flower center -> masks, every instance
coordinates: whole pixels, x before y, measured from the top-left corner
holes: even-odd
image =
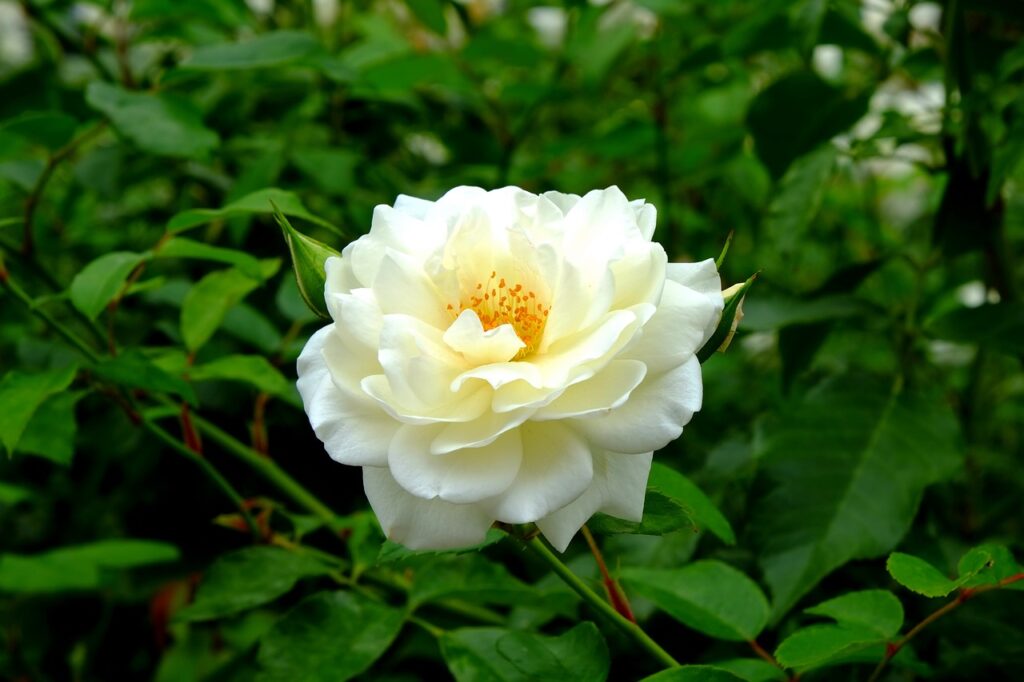
[[[522,283],[514,282],[509,284],[504,277],[499,278],[496,271],[491,271],[488,281],[476,283],[474,290],[464,296],[457,309],[451,303],[446,308],[455,318],[464,311],[470,309],[475,311],[485,331],[493,329],[505,324],[510,324],[518,337],[525,345],[512,360],[518,360],[534,352],[539,344],[551,309],[539,301],[534,291],[525,289]]]

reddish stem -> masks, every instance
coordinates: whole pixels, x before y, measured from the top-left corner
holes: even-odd
[[[593,536],[585,524],[581,530],[594,557],[602,577],[602,582],[609,601],[618,613],[635,624],[636,620],[628,600],[615,579],[611,576],[600,550]]]

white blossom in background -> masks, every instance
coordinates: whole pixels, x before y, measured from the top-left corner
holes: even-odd
[[[528,9],[527,20],[536,33],[540,43],[550,49],[558,49],[564,41],[568,22],[568,16],[564,8],[549,6],[541,6]]]
[[[408,150],[433,165],[438,166],[443,165],[450,160],[450,151],[437,136],[429,133],[412,133],[405,137],[405,145]]]
[[[266,16],[273,12],[275,4],[274,0],[245,0],[246,4],[253,13],[260,16]]]
[[[312,0],[312,4],[314,19],[317,24],[322,27],[329,27],[334,25],[337,20],[340,13],[340,7],[339,0]]]
[[[843,65],[843,51],[839,46],[833,45],[818,45],[813,49],[812,60],[812,64],[815,71],[825,80],[835,82],[839,81],[842,73]]]
[[[28,23],[20,6],[17,2],[0,1],[0,71],[6,68],[15,68],[29,62],[33,58],[34,50]]]
[[[555,548],[563,551],[582,524],[598,511],[634,521],[640,521],[653,452],[678,437],[702,403],[701,367],[695,354],[716,329],[723,305],[719,275],[712,260],[691,264],[668,263],[663,247],[652,241],[657,211],[641,200],[631,202],[615,187],[578,196],[551,192],[536,196],[513,186],[493,191],[459,186],[435,202],[400,196],[393,206],[377,206],[369,232],[326,262],[325,300],[334,322],[314,334],[298,358],[298,386],[310,422],[331,458],[362,469],[365,492],[388,538],[414,549],[449,548],[479,543],[495,520],[515,524],[535,522]]]

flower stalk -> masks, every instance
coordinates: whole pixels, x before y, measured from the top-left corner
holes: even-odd
[[[626,618],[608,602],[602,598],[568,568],[548,547],[538,536],[528,540],[515,536],[519,542],[532,551],[550,567],[560,579],[594,609],[603,615],[621,631],[666,668],[680,667],[680,663],[651,638],[638,624]]]

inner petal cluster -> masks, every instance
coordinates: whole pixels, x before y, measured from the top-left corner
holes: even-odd
[[[533,353],[541,341],[550,311],[538,297],[534,290],[525,288],[521,282],[509,282],[492,270],[488,279],[477,283],[468,294],[464,294],[457,308],[454,304],[448,304],[447,309],[454,319],[467,309],[475,312],[486,332],[506,324],[510,325],[524,345],[512,359],[518,360]]]

